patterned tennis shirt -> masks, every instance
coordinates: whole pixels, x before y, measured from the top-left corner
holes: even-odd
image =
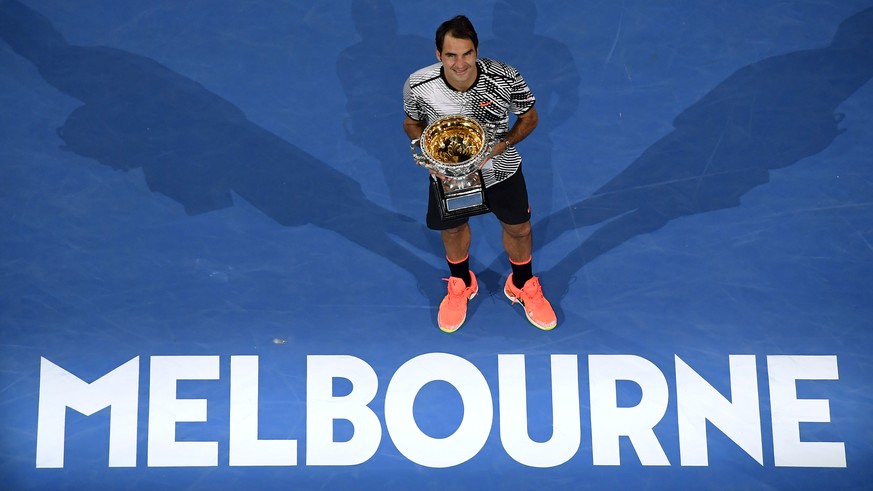
[[[494,123],[498,141],[505,137],[509,130],[509,112],[518,115],[523,114],[535,105],[535,98],[523,78],[515,68],[502,62],[486,58],[476,59],[478,72],[476,81],[467,91],[461,92],[451,87],[444,77],[442,63],[437,63],[414,72],[405,83],[403,91],[404,109],[408,116],[417,121],[431,122],[443,116],[461,114],[474,117],[483,124]],[[521,165],[522,159],[515,147],[511,146],[504,152],[494,157],[491,164],[482,169],[485,186],[489,187],[513,175]]]

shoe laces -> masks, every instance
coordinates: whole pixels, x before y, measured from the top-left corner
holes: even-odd
[[[451,304],[458,304],[466,301],[467,297],[466,292],[468,288],[462,279],[454,277],[444,278],[442,279],[448,282],[448,293],[447,298]]]
[[[533,307],[532,303],[538,306],[545,300],[544,296],[542,293],[541,286],[538,281],[538,277],[534,277],[529,280],[525,284],[521,290],[524,296],[526,306]]]

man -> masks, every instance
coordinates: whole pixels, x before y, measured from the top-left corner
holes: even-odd
[[[404,87],[405,131],[411,140],[419,138],[429,122],[450,114],[465,114],[485,123],[494,123],[499,140],[482,169],[486,198],[490,211],[501,221],[503,243],[513,269],[505,284],[504,293],[512,302],[521,304],[529,321],[538,328],[545,330],[553,329],[557,323],[554,311],[543,295],[538,279],[532,272],[532,244],[529,207],[526,187],[521,168],[521,158],[515,146],[531,133],[538,123],[534,96],[517,70],[501,62],[485,58],[478,59],[478,38],[472,23],[464,16],[456,16],[442,24],[436,32],[436,56],[439,62],[411,74]],[[431,187],[427,217],[428,228],[440,230],[450,272],[447,295],[440,304],[438,319],[439,328],[445,332],[455,332],[466,319],[467,304],[478,292],[477,280],[469,268],[469,248],[471,241],[471,231],[466,218],[442,220],[436,195]],[[515,123],[509,128],[509,112],[517,116]]]

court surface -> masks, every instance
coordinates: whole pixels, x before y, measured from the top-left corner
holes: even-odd
[[[263,1],[4,0],[0,2],[0,486],[4,489],[544,489],[869,489],[873,459],[873,166],[873,4],[868,0],[539,2]],[[559,317],[555,331],[538,331],[501,293],[509,266],[493,216],[474,217],[471,261],[481,286],[463,327],[451,336],[436,329],[436,312],[448,274],[438,236],[424,227],[426,171],[413,165],[403,123],[401,87],[409,72],[435,62],[433,33],[440,22],[460,12],[470,16],[480,35],[479,53],[517,66],[536,95],[540,127],[519,146],[531,197],[535,270]]]

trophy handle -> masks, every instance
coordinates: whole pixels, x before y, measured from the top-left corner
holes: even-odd
[[[417,138],[410,141],[410,150],[414,159],[416,164],[422,166],[427,167],[427,160],[423,152],[417,151],[421,149],[420,144],[420,138]]]
[[[410,150],[416,164],[429,170],[435,178],[442,179],[446,178],[445,174],[439,171],[435,165],[429,162],[423,151],[419,152],[417,149],[421,150],[420,143],[420,138],[417,138],[410,141]]]

